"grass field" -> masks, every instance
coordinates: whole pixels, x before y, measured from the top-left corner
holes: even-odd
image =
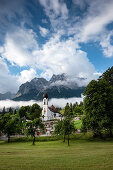
[[[75,170],[83,170],[81,169],[88,170],[101,170],[99,169],[106,170],[113,170],[113,141],[97,141],[79,140],[75,140],[71,141],[71,144],[68,148],[67,143],[68,142],[64,143],[60,140],[58,141],[40,142],[36,142],[36,145],[34,146],[29,142],[18,142],[10,143],[0,142],[0,170],[41,170],[46,170],[44,169],[51,170],[66,170],[70,169]]]

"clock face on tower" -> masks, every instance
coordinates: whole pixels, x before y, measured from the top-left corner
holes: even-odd
[[[44,114],[46,111],[46,109],[44,109]]]

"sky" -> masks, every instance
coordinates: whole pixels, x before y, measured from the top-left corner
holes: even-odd
[[[16,93],[18,90],[19,86],[27,81],[29,81],[35,77],[43,77],[49,80],[53,74],[58,74],[65,73],[73,77],[79,77],[87,79],[87,83],[93,79],[97,79],[103,72],[113,65],[113,0],[0,0],[0,93],[4,93],[8,91]]]

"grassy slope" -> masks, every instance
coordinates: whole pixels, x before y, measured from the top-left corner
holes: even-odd
[[[31,146],[31,142],[21,143],[12,143],[8,144],[3,142],[0,142],[0,169],[22,170],[32,170],[39,169],[37,170],[44,169],[52,170],[55,169],[63,170],[72,169],[77,170],[81,169],[88,170],[96,170],[100,169],[104,170],[104,169],[108,170],[113,169],[113,141],[94,141],[78,140],[74,140],[76,141],[71,141],[71,146],[67,147],[67,143],[68,142],[64,143],[61,141],[38,142],[37,141],[35,146]]]
[[[77,129],[81,129],[82,123],[82,121],[81,120],[78,120],[74,121],[75,128]]]

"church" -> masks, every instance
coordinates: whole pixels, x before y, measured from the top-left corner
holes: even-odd
[[[57,119],[60,119],[61,118],[61,114],[57,112],[56,108],[52,105],[51,107],[48,107],[48,94],[45,92],[43,96],[43,103],[42,116],[43,119],[41,120],[45,121]]]
[[[62,119],[62,115],[59,113],[58,112],[56,108],[52,105],[50,108],[48,105],[48,96],[46,92],[45,92],[43,96],[43,103],[42,116],[42,120],[44,124],[45,129],[45,133],[46,135],[50,135],[53,134],[53,133],[55,129],[55,125],[59,118],[60,121]]]

